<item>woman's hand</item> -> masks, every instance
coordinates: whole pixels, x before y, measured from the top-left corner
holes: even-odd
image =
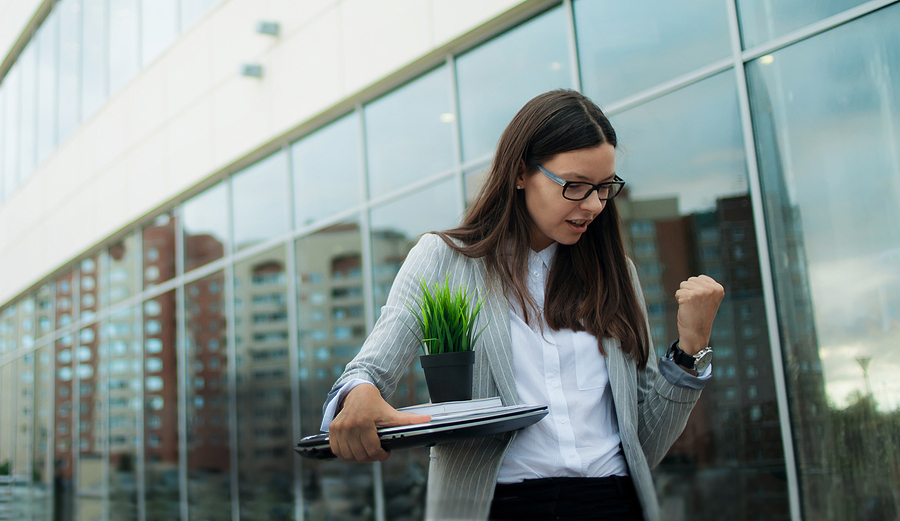
[[[676,291],[675,296],[678,305],[677,320],[679,336],[679,349],[692,356],[708,346],[713,322],[719,306],[724,296],[724,288],[709,276],[701,275],[697,277],[692,277],[680,284],[680,289]]]
[[[430,421],[431,416],[398,412],[385,401],[376,387],[371,384],[359,384],[346,395],[339,413],[329,425],[329,437],[331,450],[338,458],[348,461],[360,463],[386,460],[390,454],[382,448],[376,431],[377,427],[383,427],[418,424]]]

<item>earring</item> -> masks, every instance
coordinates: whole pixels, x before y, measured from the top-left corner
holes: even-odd
[[[522,186],[520,185],[516,185],[516,189],[522,190],[520,189],[522,189]]]

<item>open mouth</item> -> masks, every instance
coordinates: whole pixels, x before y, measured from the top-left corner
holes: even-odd
[[[582,231],[586,230],[586,226],[591,221],[585,220],[567,220],[566,222],[573,228],[577,231]]]

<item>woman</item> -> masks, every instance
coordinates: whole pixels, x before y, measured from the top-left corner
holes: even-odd
[[[488,178],[459,228],[424,236],[409,254],[395,280],[380,319],[358,355],[347,366],[326,402],[324,428],[329,429],[332,451],[343,460],[365,462],[385,459],[390,455],[380,448],[375,427],[426,422],[430,417],[398,412],[385,402],[420,346],[407,324],[415,323],[406,304],[420,294],[419,279],[442,282],[449,273],[451,285],[478,289],[486,301],[477,326],[486,328],[477,346],[473,398],[500,396],[504,404],[548,403],[550,412],[542,421],[521,431],[436,446],[431,451],[426,511],[427,519],[659,519],[658,507],[650,473],[681,432],[710,372],[708,342],[715,314],[725,291],[707,276],[691,277],[677,290],[679,337],[663,360],[651,360],[652,347],[642,295],[633,264],[626,258],[614,198],[624,183],[615,176],[616,133],[599,108],[578,92],[560,90],[543,94],[526,103],[503,132]]]

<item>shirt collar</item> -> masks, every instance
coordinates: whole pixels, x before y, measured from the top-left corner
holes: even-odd
[[[552,262],[555,256],[556,250],[557,252],[558,243],[554,242],[549,246],[539,252],[534,253],[541,261],[546,269],[548,269],[552,266]]]

